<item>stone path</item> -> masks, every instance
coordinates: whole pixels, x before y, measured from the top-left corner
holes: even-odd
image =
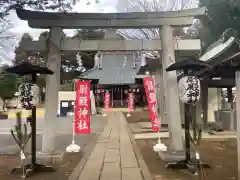
[[[142,173],[135,155],[133,147],[131,143],[130,138],[128,134],[127,124],[125,118],[122,113],[118,112],[113,112],[108,114],[108,123],[105,127],[98,140],[95,147],[92,152],[83,169],[78,179],[79,180],[128,180],[132,179],[137,180],[143,180]]]

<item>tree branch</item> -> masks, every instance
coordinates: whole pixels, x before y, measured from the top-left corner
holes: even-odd
[[[171,11],[175,11],[185,9],[191,7],[192,1],[194,0],[150,0],[152,1],[146,0],[129,0],[128,3],[127,7],[126,12],[158,12]],[[159,39],[160,37],[159,33],[159,29],[155,28],[151,28],[149,29],[128,29],[120,30],[120,34],[127,38],[128,39]],[[189,31],[185,32],[182,28],[174,29],[174,33],[173,31],[174,36],[178,39],[187,38],[194,38],[194,35],[198,34],[197,33],[194,27],[189,30]],[[156,57],[154,56],[160,57],[159,53],[154,51],[155,52],[151,52],[152,56]]]
[[[66,11],[71,10],[72,6],[77,2],[74,0],[1,0],[0,3],[0,17],[3,17],[7,15],[9,11],[13,10],[17,8],[32,8],[41,11],[48,9],[60,11]]]

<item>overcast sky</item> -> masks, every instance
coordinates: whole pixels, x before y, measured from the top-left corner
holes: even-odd
[[[72,11],[75,12],[102,12],[107,13],[124,11],[124,7],[128,6],[127,5],[128,0],[99,0],[100,3],[95,3],[95,0],[76,0],[77,2]],[[15,34],[20,35],[24,33],[29,33],[33,35],[34,39],[37,39],[40,33],[45,30],[37,29],[33,29],[28,26],[26,21],[21,21],[23,20],[18,19],[15,12],[10,13],[10,19],[14,22],[14,26],[10,31]],[[196,7],[197,5],[197,0],[191,0],[190,1],[189,6],[192,7]],[[65,30],[65,34],[66,33],[71,36],[72,35],[74,31],[72,30]],[[189,1],[189,0],[176,0],[174,1],[178,1],[179,5],[180,3],[185,1]],[[86,3],[87,1],[91,1],[91,5],[87,5]],[[169,2],[173,0],[167,0]],[[165,1],[163,0],[158,0],[161,1]],[[135,0],[130,0],[133,1]],[[151,1],[153,0],[148,0]]]
[[[101,0],[99,1],[101,2],[96,4],[94,0],[90,5],[86,5],[86,1],[88,0],[80,0],[80,2],[77,2],[72,11],[75,12],[103,12],[107,13],[112,12],[117,12],[117,0]],[[22,35],[23,33],[27,33],[31,34],[34,38],[35,39],[37,39],[40,33],[45,30],[37,29],[33,29],[29,27],[26,21],[23,21],[17,18],[17,16],[15,12],[12,12],[10,15],[10,19],[12,20],[14,24],[14,28],[11,29],[11,32],[15,33],[13,34],[18,34]],[[69,34],[67,35],[72,35],[73,31],[74,30],[65,30],[65,33]],[[125,0],[121,0],[123,1]]]
[[[45,31],[47,30],[39,29],[33,29],[28,26],[27,21],[19,20],[15,12],[14,11],[9,13],[8,19],[12,21],[13,27],[7,32],[8,36],[10,34],[16,38],[16,40],[8,40],[4,42],[4,47],[0,48],[0,65],[3,64],[9,64],[15,56],[14,50],[16,46],[18,46],[19,41],[24,33],[29,33],[36,40],[37,40],[41,32]],[[100,3],[95,4],[95,0],[92,1],[91,5],[86,4],[87,0],[77,0],[77,4],[73,7],[72,11],[75,12],[105,12],[103,13],[117,12],[117,10],[118,0],[100,0]],[[64,30],[64,31],[68,36],[72,36],[74,34],[74,30]],[[121,0],[122,3],[126,0]]]

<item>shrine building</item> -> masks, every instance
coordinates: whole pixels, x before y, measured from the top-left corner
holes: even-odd
[[[141,57],[135,53],[131,52],[106,52],[101,54],[101,59],[97,66],[95,63],[94,68],[88,71],[84,74],[83,78],[86,79],[92,80],[92,86],[96,99],[96,103],[98,107],[103,107],[104,103],[104,94],[106,91],[110,91],[111,100],[110,104],[112,108],[117,107],[127,107],[127,100],[129,91],[135,93],[135,106],[142,107],[147,105],[146,100],[145,93],[143,85],[143,77],[147,75],[139,75],[137,74],[141,68]]]

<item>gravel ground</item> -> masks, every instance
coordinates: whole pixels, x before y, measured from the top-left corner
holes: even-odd
[[[0,121],[0,146],[0,154],[14,154],[19,151],[17,146],[15,142],[9,133],[9,132],[11,128],[15,124],[15,120],[8,120],[6,121]],[[58,118],[57,136],[56,141],[56,149],[59,151],[65,151],[65,148],[71,143],[72,139],[72,117],[67,117],[65,118]],[[92,116],[91,121],[91,134],[97,134],[102,131],[107,121],[106,119],[99,115],[95,115],[97,116]],[[41,151],[42,138],[42,134],[44,125],[44,121],[43,120],[39,120],[38,122],[37,120],[37,151]],[[78,145],[83,146],[89,141],[90,137],[90,135],[76,135],[75,140]]]

